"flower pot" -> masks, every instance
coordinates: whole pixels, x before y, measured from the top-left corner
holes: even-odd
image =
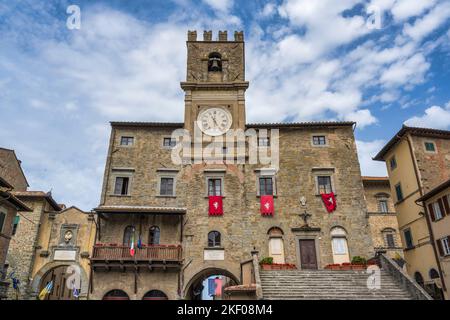
[[[261,264],[262,271],[263,270],[273,270],[272,267],[272,265],[266,264]]]
[[[355,264],[351,266],[352,268],[352,270],[366,270],[366,266],[362,264]]]

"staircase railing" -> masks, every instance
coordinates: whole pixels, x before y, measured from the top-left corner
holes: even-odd
[[[378,256],[379,262],[381,264],[381,268],[389,273],[395,280],[397,282],[406,290],[417,300],[433,300],[431,296],[419,285],[401,268],[389,257],[381,252]]]
[[[258,251],[252,251],[251,254],[252,254],[253,264],[254,275],[255,279],[256,289],[256,296],[257,300],[259,300],[263,299],[263,293],[261,284],[260,271],[259,266]]]

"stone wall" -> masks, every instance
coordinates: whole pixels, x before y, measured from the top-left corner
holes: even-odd
[[[7,182],[13,186],[15,191],[24,191],[28,188],[28,184],[21,168],[20,161],[17,159],[14,151],[8,149],[0,148],[0,177],[4,178]]]
[[[424,194],[444,182],[450,178],[450,139],[440,139],[433,137],[422,137],[413,135],[411,137],[413,142],[414,154],[421,178],[421,182],[423,186],[423,192]],[[436,153],[425,151],[424,142],[434,142],[436,147]]]

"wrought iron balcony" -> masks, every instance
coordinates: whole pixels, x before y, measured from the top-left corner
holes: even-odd
[[[127,267],[147,267],[151,269],[160,267],[165,269],[171,267],[178,267],[181,265],[182,257],[182,249],[180,245],[150,245],[139,248],[135,248],[135,254],[131,256],[130,248],[129,246],[119,245],[112,245],[96,244],[94,247],[91,262],[92,266],[96,269],[103,267],[107,269],[114,267],[126,268]]]

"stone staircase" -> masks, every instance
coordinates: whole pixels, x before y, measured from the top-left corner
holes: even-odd
[[[298,270],[266,271],[260,270],[260,276],[263,299],[276,300],[384,300],[410,300],[414,299],[407,290],[403,289],[391,276],[388,272],[381,270],[381,289],[371,289],[367,288],[367,280],[370,275],[363,271],[342,271],[320,270]]]

